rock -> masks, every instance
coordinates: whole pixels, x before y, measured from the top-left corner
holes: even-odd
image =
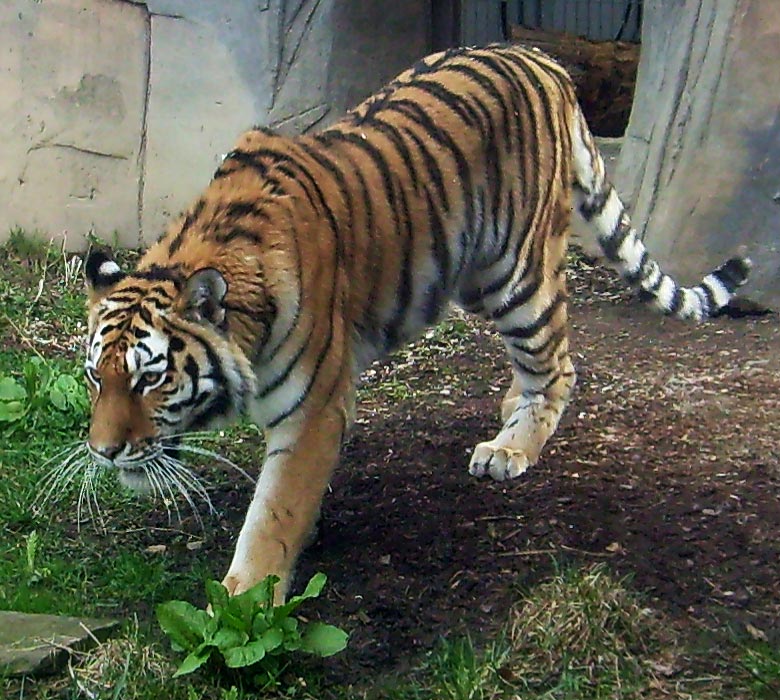
[[[68,657],[68,650],[83,650],[93,647],[97,641],[104,641],[120,625],[119,621],[107,619],[83,619],[53,615],[29,614],[0,610],[0,673],[13,676],[30,675],[46,675],[54,672],[64,664]]]

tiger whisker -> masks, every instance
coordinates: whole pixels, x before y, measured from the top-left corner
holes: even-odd
[[[213,516],[216,512],[210,497],[202,484],[192,477],[192,475],[185,473],[179,468],[168,465],[167,468],[171,478],[176,484],[180,484],[185,490],[195,493],[203,503],[207,506],[208,514]]]
[[[178,447],[181,451],[208,457],[216,460],[234,469],[238,472],[253,484],[257,481],[243,469],[227,458],[213,451],[197,446],[183,444],[179,444]]]
[[[201,528],[203,528],[203,522],[199,512],[195,503],[191,496],[187,487],[182,481],[179,476],[170,465],[164,463],[160,463],[160,470],[164,473],[168,483],[175,487],[188,503],[195,517]]]
[[[76,516],[77,531],[80,532],[81,523],[82,519],[81,514],[84,502],[88,480],[88,474],[93,465],[87,465],[79,490],[79,493],[77,501]]]
[[[60,495],[65,492],[67,488],[77,475],[81,471],[87,467],[89,463],[88,455],[84,454],[74,453],[46,475],[39,483],[39,490],[33,502],[32,507],[38,510],[43,508],[55,494]]]
[[[61,448],[53,455],[40,465],[39,469],[43,469],[65,453],[73,449],[73,454],[76,454],[80,452],[84,452],[88,450],[86,443],[82,440],[77,440],[69,443]],[[74,450],[74,446],[79,446]]]
[[[93,463],[86,469],[85,480],[87,483],[87,488],[86,503],[90,518],[95,526],[105,532],[106,527],[99,504],[97,493],[97,484],[100,472],[98,465]]]
[[[154,496],[159,498],[165,506],[168,524],[172,523],[172,516],[169,499],[167,499],[164,491],[167,490],[170,494],[170,487],[167,480],[162,473],[156,460],[151,460],[144,468],[148,480],[152,487]],[[178,507],[176,507],[177,512],[178,514]]]
[[[182,523],[182,516],[179,508],[177,499],[172,486],[170,478],[167,476],[164,465],[160,465],[155,459],[154,463],[160,471],[161,481],[165,487],[169,497],[170,501],[173,505],[177,516],[178,522]],[[170,509],[168,511],[170,515]]]
[[[169,473],[175,476],[198,495],[207,505],[211,514],[216,513],[203,481],[200,477],[179,460],[166,455],[164,463],[167,468]]]
[[[219,439],[219,434],[215,431],[190,431],[186,432],[168,434],[162,437],[162,440],[181,439]]]
[[[87,447],[83,445],[73,450],[63,458],[61,460],[57,465],[46,471],[42,478],[41,476],[41,481],[47,481],[61,471],[65,470],[74,459],[85,456],[87,451]],[[60,451],[56,456],[61,456],[64,451]],[[48,460],[43,466],[51,462],[53,460]]]

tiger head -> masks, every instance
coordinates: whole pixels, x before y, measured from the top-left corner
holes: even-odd
[[[180,435],[209,426],[241,413],[253,391],[254,381],[250,363],[238,347],[227,338],[224,302],[228,284],[222,274],[214,268],[199,269],[186,276],[179,268],[150,267],[127,275],[106,253],[94,252],[86,263],[89,315],[85,367],[92,403],[92,414],[87,449],[99,466],[116,468],[123,483],[136,490],[154,489],[149,465],[164,464],[175,452]]]

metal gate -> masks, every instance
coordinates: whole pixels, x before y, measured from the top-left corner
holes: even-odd
[[[520,24],[527,28],[568,32],[594,40],[618,40],[639,42],[641,33],[642,0],[459,0],[455,21],[459,30],[459,43],[466,45],[478,45],[508,39],[508,27],[512,24]],[[440,1],[433,6],[450,3]]]
[[[529,28],[568,32],[594,40],[619,40],[639,43],[641,32],[641,22],[642,0],[519,0],[515,4],[516,13],[512,13],[517,23]]]

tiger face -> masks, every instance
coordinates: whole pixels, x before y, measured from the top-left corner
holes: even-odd
[[[100,466],[117,469],[121,482],[137,491],[155,490],[155,471],[175,466],[177,441],[183,434],[221,422],[242,411],[245,399],[251,392],[252,374],[240,351],[226,339],[223,326],[225,314],[222,304],[228,285],[220,273],[210,267],[187,276],[152,270],[127,276],[112,259],[98,252],[88,260],[87,274],[90,296],[89,329],[85,366],[92,404],[92,416],[88,440],[88,451]]]

